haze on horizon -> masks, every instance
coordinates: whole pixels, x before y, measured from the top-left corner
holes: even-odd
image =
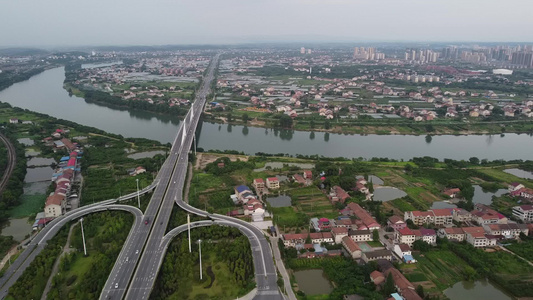
[[[2,0],[0,14],[0,47],[45,47],[68,46],[194,44],[232,44],[266,42],[396,42],[407,41],[442,42],[533,42],[533,20],[531,16],[533,1],[525,0],[356,0],[134,0],[101,0],[83,1],[61,0],[20,0],[14,1]]]

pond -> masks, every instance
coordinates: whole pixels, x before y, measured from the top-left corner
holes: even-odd
[[[34,157],[33,157],[27,161],[27,166],[31,167],[34,166],[49,166],[54,163],[55,163],[55,160],[52,158]]]
[[[521,178],[528,179],[533,179],[533,172],[525,171],[520,169],[514,168],[510,168],[512,169],[508,169],[502,170],[505,172]]]
[[[300,163],[292,163],[274,162],[267,162],[264,167],[252,170],[255,172],[260,172],[264,171],[269,167],[273,169],[278,169],[283,168],[284,163],[286,165],[298,167],[302,169],[310,169],[314,168],[314,164]]]
[[[18,242],[24,240],[26,236],[32,232],[32,224],[28,223],[28,218],[22,218],[18,219],[10,219],[5,226],[1,231],[1,235],[6,236],[12,236]]]
[[[405,192],[397,188],[391,187],[379,187],[374,190],[374,195],[373,199],[376,201],[380,201],[384,202],[396,199],[401,198],[407,195]]]
[[[369,175],[368,178],[368,182],[370,182],[370,181],[375,185],[383,185],[384,183],[384,181],[380,178],[374,175]],[[364,176],[360,175],[355,177],[358,179],[361,178],[364,178]]]
[[[513,298],[496,287],[486,280],[480,280],[473,282],[469,282],[465,281],[456,283],[452,287],[445,290],[444,292],[445,296],[452,300],[469,300],[473,299],[494,300],[512,300]]]
[[[34,145],[34,141],[32,139],[28,138],[20,138],[18,139],[17,140],[17,141],[26,146],[32,146]]]
[[[302,290],[305,294],[310,295],[316,295],[329,294],[333,289],[330,282],[324,275],[323,270],[318,269],[314,269],[310,270],[297,271],[294,274],[300,290]]]
[[[158,154],[164,155],[165,153],[165,151],[160,150],[156,150],[154,151],[150,151],[134,153],[129,155],[128,154],[128,158],[137,159],[147,158],[151,158]]]
[[[458,207],[454,204],[449,202],[441,201],[437,201],[432,203],[431,209],[439,209],[452,208],[456,208]]]
[[[291,198],[288,196],[282,196],[284,195],[276,197],[266,199],[268,203],[269,203],[271,207],[287,207],[291,206]]]
[[[506,193],[508,193],[508,189],[498,189],[495,193],[483,191],[482,187],[478,185],[474,185],[475,193],[474,191],[473,202],[475,203],[479,203],[483,204],[490,205],[492,201],[492,196],[500,196]]]
[[[33,182],[46,181],[50,181],[52,177],[53,173],[53,169],[50,167],[36,167],[34,168],[27,168],[27,172],[25,177],[24,182],[29,183]]]

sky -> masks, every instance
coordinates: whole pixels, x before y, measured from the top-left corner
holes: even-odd
[[[533,1],[527,0],[271,0],[0,0],[0,47],[46,47],[69,46],[216,44],[230,44],[268,42],[383,42],[417,41],[424,42],[533,42],[533,20],[531,16]]]

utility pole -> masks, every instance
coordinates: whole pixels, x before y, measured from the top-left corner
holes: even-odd
[[[202,280],[202,268],[201,253],[201,239],[198,240],[199,246],[199,257],[200,265],[199,263],[200,269],[200,280]]]
[[[189,250],[190,254],[192,252],[191,245],[190,230],[190,214],[187,214],[188,231],[189,246]]]
[[[136,181],[137,185],[137,193],[138,205],[139,210],[140,208],[140,199],[139,184],[139,180],[137,177]]]
[[[87,255],[85,240],[84,234],[83,223],[83,218],[80,219],[81,226],[82,238],[84,250],[84,256],[88,256]]]

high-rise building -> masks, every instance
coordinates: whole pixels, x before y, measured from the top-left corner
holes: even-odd
[[[306,53],[306,49],[303,47],[301,47],[300,52],[301,54],[305,54]]]

